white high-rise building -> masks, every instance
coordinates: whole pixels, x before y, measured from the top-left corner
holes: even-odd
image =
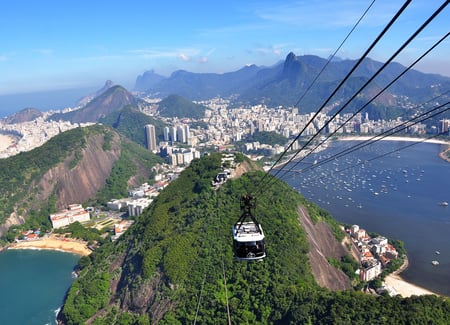
[[[186,141],[184,142],[189,142],[190,138],[190,130],[189,125],[184,125],[184,132],[186,137]]]
[[[167,141],[167,143],[170,139],[170,131],[169,127],[165,126],[167,127],[164,127],[164,141]]]
[[[177,129],[174,125],[171,129],[171,140],[172,142],[176,142],[177,140]]]
[[[177,132],[178,142],[185,143],[187,142],[187,140],[184,127],[180,125],[178,126],[177,127]]]
[[[156,133],[155,128],[153,125],[149,124],[145,126],[145,131],[147,147],[150,150],[155,153],[158,151],[156,140]]]

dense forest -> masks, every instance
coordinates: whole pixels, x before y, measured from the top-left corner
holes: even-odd
[[[284,182],[274,181],[271,186],[258,195],[256,215],[266,234],[267,256],[263,261],[250,263],[234,260],[232,249],[231,227],[239,216],[239,197],[245,193],[255,193],[264,174],[260,172],[248,172],[238,179],[230,180],[217,190],[212,189],[211,181],[221,169],[221,155],[215,154],[193,161],[189,167],[159,195],[154,202],[129,230],[115,242],[106,243],[92,254],[80,260],[81,274],[69,290],[59,318],[66,324],[79,324],[88,321],[93,324],[183,324],[197,322],[203,324],[228,324],[228,318],[232,324],[428,324],[450,324],[450,302],[437,296],[427,296],[406,298],[368,295],[354,291],[332,292],[317,285],[311,273],[307,254],[309,250],[307,238],[298,221],[298,205],[305,204],[313,220],[334,220],[327,212],[308,202]]]

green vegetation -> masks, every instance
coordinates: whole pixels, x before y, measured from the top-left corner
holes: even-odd
[[[20,201],[23,209],[31,211],[36,215],[40,215],[45,210],[54,210],[54,205],[50,206],[49,202],[36,202],[36,194],[32,187],[35,181],[40,179],[48,170],[60,163],[72,155],[72,160],[78,160],[77,152],[86,146],[86,137],[91,133],[98,133],[103,131],[103,127],[96,126],[87,128],[77,128],[63,133],[51,139],[44,145],[27,152],[23,152],[11,157],[0,160],[0,223],[3,223],[13,211],[16,204]]]
[[[328,258],[328,262],[336,268],[341,270],[352,280],[358,280],[358,277],[355,272],[359,267],[358,263],[356,262],[354,258],[349,255],[345,255],[339,260],[332,258]]]
[[[285,137],[275,132],[263,131],[259,132],[255,132],[253,135],[249,135],[245,140],[245,142],[258,142],[262,144],[265,144],[273,146],[276,145],[284,145],[288,142],[288,138]]]
[[[65,234],[70,234],[70,238],[80,239],[87,242],[91,242],[95,241],[99,242],[103,242],[103,238],[101,236],[101,231],[94,228],[85,228],[80,222],[75,222],[64,228],[56,229],[55,228],[54,233]]]
[[[100,122],[113,128],[118,132],[141,146],[146,147],[144,125],[151,124],[155,126],[155,132],[157,137],[161,140],[163,139],[163,129],[166,125],[162,122],[154,119],[146,115],[129,105],[128,105],[120,110],[112,112],[100,120]]]
[[[239,199],[243,193],[256,191],[255,187],[262,178],[263,172],[251,172],[236,180],[230,180],[216,191],[211,189],[211,180],[220,169],[220,155],[214,154],[195,161],[161,193],[155,201],[127,232],[114,243],[106,243],[80,264],[84,269],[69,291],[61,313],[67,324],[80,324],[90,318],[94,324],[184,324],[196,321],[202,324],[227,323],[227,300],[232,324],[360,324],[366,323],[389,324],[418,324],[431,323],[444,324],[450,322],[450,303],[441,297],[429,296],[406,298],[377,297],[351,291],[333,292],[317,287],[310,271],[307,253],[309,249],[307,238],[298,221],[297,207],[306,201],[285,183],[278,181],[258,196],[256,215],[266,233],[267,259],[254,263],[234,261],[232,249],[231,226],[240,216]],[[309,210],[316,214],[315,220],[327,220],[329,215],[309,205]],[[344,258],[339,263],[343,269],[352,262]]]
[[[161,116],[166,117],[190,118],[199,119],[205,117],[205,112],[208,108],[202,105],[196,104],[178,95],[170,95],[159,103],[159,111]]]
[[[89,203],[97,206],[104,205],[113,198],[128,197],[128,182],[130,178],[138,174],[138,169],[141,167],[148,171],[158,163],[162,163],[163,159],[135,143],[129,141],[123,140],[121,144],[121,155],[118,161],[114,165],[104,187],[98,192],[94,201]],[[148,178],[139,180],[143,183],[149,180]]]
[[[19,214],[27,215],[25,222],[21,225],[11,227],[2,239],[7,242],[11,242],[19,235],[21,230],[40,230],[42,234],[52,229],[49,218],[50,214],[56,212],[57,200],[56,193],[52,193],[47,200],[37,200],[38,190],[36,185],[46,172],[61,162],[66,161],[70,169],[75,168],[82,158],[82,150],[86,147],[88,138],[92,135],[102,134],[104,138],[103,150],[110,150],[115,131],[100,125],[81,128],[77,128],[63,133],[51,139],[42,146],[31,151],[18,154],[9,158],[0,160],[0,223],[5,221],[8,216],[14,211],[14,207],[20,206]],[[129,180],[137,175],[141,175],[136,181],[147,182],[152,174],[150,169],[157,163],[161,163],[162,159],[135,143],[122,139],[121,146],[121,156],[114,166],[105,186],[90,203],[98,205],[104,204],[112,198],[117,197],[127,196],[127,184]],[[147,175],[142,171],[147,171]]]

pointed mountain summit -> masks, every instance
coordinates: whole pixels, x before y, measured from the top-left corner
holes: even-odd
[[[82,108],[68,113],[58,114],[56,116],[52,116],[52,119],[59,119],[68,120],[74,123],[97,122],[102,118],[113,112],[117,111],[128,105],[138,109],[145,104],[143,101],[137,98],[120,85],[116,85],[108,89],[92,100],[88,104]]]
[[[269,107],[286,106],[298,106],[300,112],[307,113],[316,111],[324,102],[359,60],[353,60],[336,58],[330,61],[314,55],[305,55],[297,56],[291,51],[284,60],[268,67],[250,65],[236,71],[221,74],[211,73],[195,73],[179,70],[148,89],[147,94],[157,94],[161,97],[176,94],[191,100],[203,100],[215,97],[232,97],[236,104],[243,105],[254,105],[264,103]],[[374,119],[387,118],[392,118],[398,110],[407,111],[410,107],[415,106],[436,95],[444,93],[450,86],[450,77],[424,73],[411,69],[370,104],[366,110]],[[383,66],[383,62],[379,62],[366,57],[360,64],[337,93],[331,99],[327,105],[339,109],[352,94],[359,92],[357,100],[352,101],[348,108],[349,113],[355,111],[382,89],[386,85],[403,72],[407,68],[398,63],[390,63],[370,84],[361,91],[361,87]],[[400,97],[406,99],[407,103],[399,102]]]
[[[101,88],[94,93],[85,96],[78,101],[77,106],[82,106],[80,107],[87,105],[91,100],[100,95],[113,86],[115,86],[114,85],[113,81],[109,80],[107,80],[102,88]]]
[[[138,76],[136,80],[134,90],[144,92],[146,91],[160,82],[165,79],[165,77],[158,74],[153,70],[148,70],[150,71],[145,71],[143,74]]]

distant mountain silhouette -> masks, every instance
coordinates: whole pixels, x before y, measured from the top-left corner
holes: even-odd
[[[14,124],[32,121],[39,117],[43,116],[43,113],[39,110],[35,108],[25,108],[17,112],[10,116],[3,119],[4,123],[9,124]]]
[[[146,90],[147,94],[152,95],[156,94],[160,97],[176,94],[191,100],[205,100],[216,96],[227,97],[233,95],[238,104],[257,104],[264,103],[272,107],[298,105],[300,112],[309,112],[316,111],[324,102],[357,61],[340,59],[332,60],[315,83],[298,104],[300,99],[327,62],[327,60],[313,55],[297,56],[293,53],[289,53],[285,60],[270,67],[247,66],[237,71],[222,74],[208,73],[193,73],[182,70],[176,71],[169,77],[162,79]],[[414,70],[410,70],[391,87],[369,105],[368,109],[374,117],[380,115],[380,111],[393,107],[398,108],[399,104],[399,98],[406,99],[410,105],[419,104],[445,91],[450,88],[450,78],[434,74],[427,74]],[[362,85],[384,64],[368,58],[361,63],[342,88],[331,100],[329,104],[337,107],[359,90]],[[405,67],[398,63],[391,63],[371,84],[358,95],[358,100],[349,105],[348,111],[359,108],[361,104],[371,98],[390,81],[404,71]],[[140,83],[136,82],[136,88],[140,88]]]
[[[243,68],[237,71],[223,74],[209,73],[194,73],[182,70],[174,71],[170,77],[162,79],[146,90],[147,94],[157,94],[163,98],[172,94],[176,94],[191,100],[207,99],[219,96],[228,96],[235,93],[240,93],[242,89],[246,87],[247,82],[253,82],[258,72],[264,68],[251,65]],[[137,90],[142,88],[139,77],[134,88]]]
[[[144,92],[146,91],[157,84],[165,78],[164,76],[159,75],[152,70],[145,72],[137,77],[134,89],[136,91]]]

